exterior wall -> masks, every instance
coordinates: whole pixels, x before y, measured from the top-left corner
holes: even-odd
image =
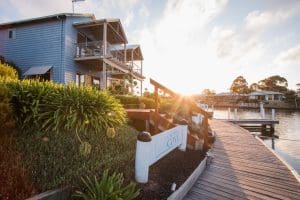
[[[55,19],[37,23],[27,23],[22,25],[18,25],[13,28],[16,28],[16,39],[8,39],[8,32],[10,28],[4,29],[0,29],[0,55],[4,56],[6,60],[11,61],[20,67],[22,73],[26,72],[31,67],[37,66],[52,65],[51,78],[54,82],[66,84],[69,82],[75,82],[76,72],[84,71],[81,66],[73,61],[76,50],[77,31],[73,26],[73,22],[78,22],[92,20],[88,17],[73,17],[69,16],[69,17]]]
[[[8,33],[9,29],[0,29],[0,54],[4,56],[8,60],[13,62],[20,67],[23,74],[26,71],[31,67],[38,66],[49,65],[53,66],[52,71],[52,75],[51,79],[56,82],[62,82],[61,70],[62,64],[62,59],[64,27],[64,21],[61,19],[57,19],[41,23],[35,23],[19,25],[15,26],[16,32],[16,39],[8,39]]]
[[[85,66],[79,64],[74,61],[74,57],[76,53],[77,33],[78,33],[76,28],[74,28],[73,23],[78,22],[86,21],[90,21],[91,19],[92,18],[84,17],[67,17],[66,20],[65,36],[64,43],[64,65],[62,69],[62,72],[64,75],[63,83],[66,84],[70,82],[75,82],[77,72],[83,74],[87,74],[87,70],[88,71],[85,67]]]

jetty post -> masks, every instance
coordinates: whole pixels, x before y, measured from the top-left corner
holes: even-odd
[[[238,119],[237,116],[237,108],[235,108],[234,111],[234,119]]]
[[[228,108],[228,119],[230,119],[231,108]]]

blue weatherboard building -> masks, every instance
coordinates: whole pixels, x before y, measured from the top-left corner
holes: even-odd
[[[122,25],[119,19],[105,19],[97,20],[93,14],[77,14],[63,13],[61,14],[53,15],[30,19],[0,24],[0,55],[10,62],[14,62],[21,70],[23,78],[37,79],[42,80],[51,80],[58,83],[65,84],[73,82],[79,85],[95,86],[102,89],[115,84],[127,84],[128,80],[134,79],[140,81],[142,89],[142,81],[144,78],[142,74],[143,55],[139,45],[128,45],[127,38]]]

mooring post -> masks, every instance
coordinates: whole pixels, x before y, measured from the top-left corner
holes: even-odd
[[[237,108],[235,108],[234,111],[234,119],[237,120]]]
[[[275,122],[274,124],[275,118],[275,109],[272,109],[272,119],[273,123],[272,121],[270,130],[272,135],[273,135],[275,128]]]
[[[275,118],[275,109],[272,109],[272,119],[274,122]]]
[[[265,111],[263,106],[263,102],[260,102],[260,110],[261,118],[264,119],[265,119]]]

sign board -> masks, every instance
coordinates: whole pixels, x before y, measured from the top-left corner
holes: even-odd
[[[187,132],[188,130],[187,125],[178,125],[178,126],[163,132],[151,137],[152,140],[148,142],[137,141],[136,153],[135,168],[135,177],[137,182],[142,183],[148,183],[148,177],[149,167],[167,154],[173,150],[178,147],[180,150],[185,151],[187,143]]]

